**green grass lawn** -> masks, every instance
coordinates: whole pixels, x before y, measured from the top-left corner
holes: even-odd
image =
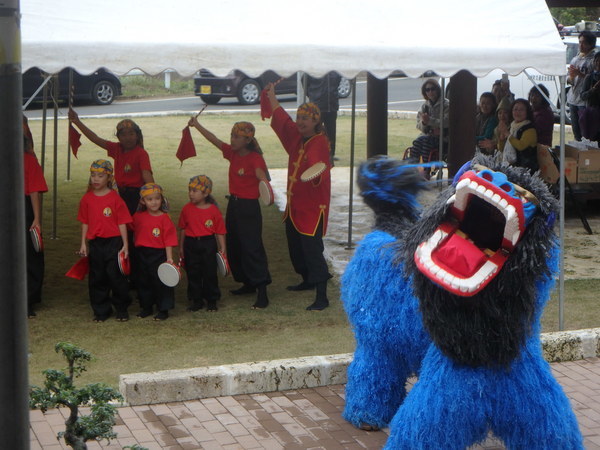
[[[239,286],[230,278],[221,279],[222,298],[217,313],[186,312],[185,278],[176,291],[176,308],[166,322],[134,318],[138,308],[135,298],[130,310],[133,319],[124,324],[111,320],[101,324],[93,323],[86,282],[67,278],[63,275],[77,259],[75,252],[79,249],[80,225],[76,219],[79,200],[86,190],[90,162],[106,156],[105,151],[93,145],[83,137],[78,159],[71,158],[71,180],[66,182],[66,121],[59,121],[57,195],[54,200],[52,151],[48,148],[45,164],[46,176],[51,192],[44,196],[44,226],[46,270],[43,304],[38,307],[38,317],[29,321],[30,383],[38,384],[42,382],[41,370],[53,367],[62,367],[63,363],[53,350],[55,343],[66,339],[91,352],[97,359],[83,376],[81,382],[102,381],[116,386],[119,374],[336,353],[352,352],[355,343],[339,298],[339,279],[333,279],[329,285],[331,307],[321,312],[307,312],[304,308],[313,301],[314,292],[290,293],[284,288],[299,281],[290,264],[280,212],[274,207],[263,208],[264,235],[273,283],[269,288],[270,307],[263,311],[250,310],[254,296],[232,297],[228,291]],[[198,156],[180,164],[175,155],[187,117],[136,118],[143,131],[146,148],[150,154],[156,181],[163,186],[170,201],[172,218],[176,221],[181,208],[187,201],[187,182],[190,177],[202,173],[210,176],[214,183],[214,194],[223,212],[226,206],[228,164],[217,150],[193,131]],[[227,141],[233,121],[251,120],[257,128],[257,137],[270,168],[284,168],[288,158],[267,123],[260,121],[258,115],[206,115],[201,116],[203,123],[223,140]],[[600,323],[595,294],[600,286],[598,280],[567,282],[567,327],[571,329],[594,326]],[[391,120],[389,126],[389,154],[399,158],[415,136],[413,120]],[[338,122],[338,166],[349,165],[350,117],[339,117]],[[83,119],[87,125],[104,138],[113,137],[118,119]],[[359,117],[357,121],[357,162],[366,153],[366,119]],[[545,331],[556,329],[556,302],[552,301],[544,319]],[[41,121],[30,121],[39,159],[41,155]],[[57,202],[57,235],[52,239],[52,203]]]

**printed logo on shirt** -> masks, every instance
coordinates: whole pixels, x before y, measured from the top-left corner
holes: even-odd
[[[159,228],[154,228],[152,231],[152,235],[157,238],[160,237],[161,232]]]
[[[132,169],[130,164],[126,164],[124,167],[124,172],[127,173],[131,171]]]
[[[103,211],[103,215],[106,217],[111,217],[112,215],[112,211],[110,207],[105,207]]]
[[[240,168],[238,171],[238,175],[240,176],[244,176],[245,172],[244,173],[244,168]]]
[[[213,228],[213,221],[210,219],[209,219],[205,221],[204,226],[207,228]]]

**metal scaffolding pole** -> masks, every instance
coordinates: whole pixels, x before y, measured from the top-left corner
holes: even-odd
[[[27,369],[27,296],[25,246],[26,236],[23,163],[22,92],[19,0],[0,0],[0,99],[0,149],[2,160],[0,167],[0,189],[4,197],[4,209],[0,217],[0,251],[5,257],[4,263],[0,265],[0,300],[2,311],[0,316],[0,378],[0,441],[2,448],[20,450],[29,448],[28,374]]]

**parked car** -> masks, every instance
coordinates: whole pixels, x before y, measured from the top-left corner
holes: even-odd
[[[122,95],[122,88],[119,79],[112,73],[104,69],[100,69],[89,75],[82,75],[73,69],[74,100],[79,101],[79,100],[92,101],[97,104],[102,105],[107,105],[112,103],[116,97]],[[23,93],[23,99],[28,101],[43,82],[48,75],[39,68],[35,67],[28,70],[22,75]],[[59,100],[68,100],[69,78],[69,67],[60,71],[58,75],[59,85]],[[41,89],[33,100],[39,101],[43,100],[43,92]]]
[[[267,71],[257,78],[251,78],[239,70],[235,70],[223,77],[217,77],[207,70],[202,68],[194,78],[194,93],[202,99],[207,104],[216,104],[224,97],[236,97],[240,103],[244,105],[255,104],[259,102],[261,90],[270,82],[274,82],[282,78],[273,71]],[[297,93],[297,76],[295,74],[282,80],[276,85],[275,90],[276,94],[280,95]],[[344,98],[348,97],[351,91],[350,80],[342,78],[338,90],[338,94],[340,98]]]

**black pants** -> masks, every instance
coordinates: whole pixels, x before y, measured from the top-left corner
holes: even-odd
[[[107,318],[112,312],[113,305],[117,313],[126,312],[131,302],[127,278],[120,271],[118,265],[118,253],[123,245],[122,238],[119,236],[108,238],[96,238],[89,241],[89,262],[90,266],[89,277],[89,293],[91,305],[95,316],[101,319]]]
[[[27,273],[28,305],[31,306],[36,303],[41,302],[42,288],[45,268],[44,253],[35,251],[30,235],[29,229],[34,218],[33,210],[30,197],[26,195],[25,200],[26,224],[26,257]]]
[[[324,246],[322,238],[323,234],[323,221],[321,220],[314,236],[304,235],[297,231],[289,217],[288,217],[285,222],[289,254],[293,266],[296,273],[300,274],[304,280],[312,284],[315,284],[326,281],[331,278],[326,261],[323,254]]]
[[[188,287],[187,292],[189,302],[201,304],[206,300],[209,304],[220,299],[220,290],[218,284],[216,258],[217,246],[215,237],[212,235],[198,238],[186,236],[184,242],[184,252],[185,268],[188,280]]]
[[[164,285],[160,280],[158,276],[158,266],[166,261],[166,251],[162,248],[152,248],[151,247],[136,247],[136,251],[139,263],[137,274],[137,291],[141,309],[145,311],[152,311],[154,305],[156,305],[159,311],[166,311],[174,308],[174,288]]]
[[[226,215],[226,225],[227,233],[226,237],[228,258],[233,277],[238,282],[254,287],[271,283],[271,278],[268,268],[268,262],[262,239],[262,215],[258,199],[241,199],[232,195],[229,199]]]

